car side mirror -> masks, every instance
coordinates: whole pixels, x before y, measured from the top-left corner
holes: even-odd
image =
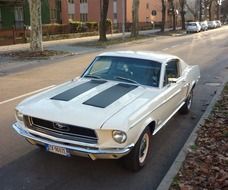
[[[176,83],[177,82],[177,78],[168,78],[168,82],[171,83]]]

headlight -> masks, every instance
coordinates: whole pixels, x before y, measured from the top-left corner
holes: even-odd
[[[23,115],[20,111],[16,110],[16,117],[19,121],[23,121]]]
[[[125,132],[117,130],[114,130],[112,133],[113,139],[118,143],[122,143],[126,142],[127,138],[127,136]]]

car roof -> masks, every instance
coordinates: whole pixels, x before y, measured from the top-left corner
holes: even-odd
[[[116,51],[112,52],[105,52],[99,55],[100,56],[107,56],[122,57],[131,58],[151,60],[161,63],[171,59],[181,59],[176,56],[168,54],[166,54],[161,52],[147,51]]]

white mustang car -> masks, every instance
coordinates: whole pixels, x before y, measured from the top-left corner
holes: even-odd
[[[75,155],[88,157],[93,160],[98,159],[116,159],[121,158],[126,167],[135,171],[141,169],[145,164],[151,149],[151,141],[152,135],[156,134],[178,110],[183,113],[187,113],[191,107],[193,94],[193,90],[200,77],[198,66],[189,66],[182,60],[176,56],[152,52],[138,52],[124,51],[122,52],[112,52],[100,54],[94,60],[85,71],[80,78],[68,82],[26,99],[16,107],[16,116],[17,122],[12,126],[20,135],[24,137],[32,144],[42,147],[51,152],[67,156]]]

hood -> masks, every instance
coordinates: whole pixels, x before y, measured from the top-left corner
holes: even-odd
[[[77,81],[71,81],[59,86],[31,97],[23,101],[17,108],[19,110],[25,115],[52,121],[57,122],[79,126],[88,128],[95,129],[101,128],[102,124],[112,116],[144,94],[146,90],[146,87],[139,86],[132,84],[121,83],[112,81],[80,79]]]

